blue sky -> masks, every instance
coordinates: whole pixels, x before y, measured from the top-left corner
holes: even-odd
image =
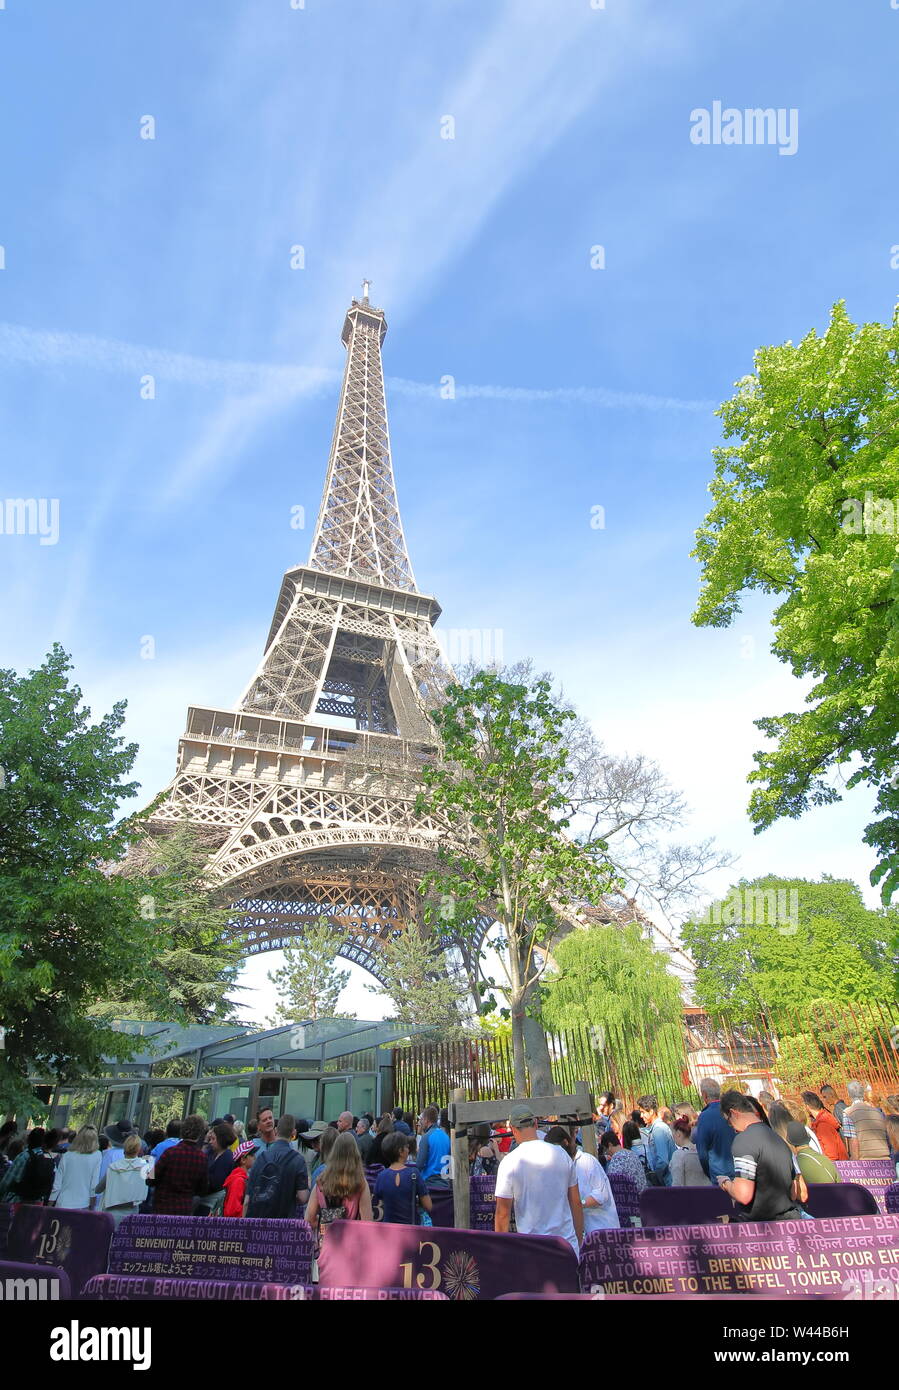
[[[8,0],[0,12],[0,245],[0,428],[3,495],[60,499],[59,543],[0,535],[2,665],[28,669],[59,639],[95,712],[125,697],[147,797],[169,780],[188,703],[233,703],[257,663],[284,567],[305,561],[324,475],[343,353],[339,338],[344,309],[366,275],[390,325],[384,354],[399,499],[419,588],[440,598],[447,628],[501,629],[506,660],[527,656],[553,671],[611,749],[655,756],[692,804],[691,839],[713,834],[739,858],[738,873],[844,874],[866,883],[872,860],[860,841],[871,803],[864,793],[754,838],[744,815],[757,717],[798,707],[802,691],[769,653],[768,607],[754,601],[727,632],[692,628],[698,569],[689,557],[721,429],[712,411],[751,368],[754,348],[824,328],[831,302],[844,297],[855,320],[886,319],[896,298],[895,89],[899,13],[889,1],[775,0],[605,0],[366,0],[162,0],[138,8],[113,0]],[[723,105],[798,110],[799,149],[691,143],[691,111]],[[268,956],[250,967],[254,1017],[266,1018]],[[354,977],[347,1004],[362,1015],[381,1010]],[[306,507],[307,530],[291,529],[294,506]],[[155,400],[140,398],[144,375],[155,376]],[[438,382],[454,377],[456,399],[441,399]],[[290,268],[294,245],[304,247],[305,269]],[[590,268],[595,245],[605,248],[605,269]],[[594,506],[605,508],[605,529],[589,525]],[[141,139],[143,117],[154,117],[155,139]]]

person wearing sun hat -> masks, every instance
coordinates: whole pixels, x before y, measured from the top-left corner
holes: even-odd
[[[225,1199],[223,1211],[223,1216],[241,1217],[243,1213],[245,1190],[249,1172],[257,1155],[257,1148],[251,1140],[245,1140],[236,1149],[234,1166],[224,1182]]]
[[[514,1205],[516,1229],[520,1233],[558,1236],[568,1241],[577,1256],[584,1231],[584,1218],[575,1164],[563,1147],[540,1141],[535,1115],[530,1104],[519,1102],[511,1106],[509,1123],[518,1147],[502,1158],[497,1172],[495,1192],[496,1204],[494,1226],[495,1232],[508,1232]]]

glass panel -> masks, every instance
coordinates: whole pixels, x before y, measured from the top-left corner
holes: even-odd
[[[191,1090],[189,1104],[189,1113],[201,1115],[204,1119],[209,1120],[216,1117],[212,1115],[212,1103],[213,1091],[211,1087],[198,1087]]]
[[[316,1118],[316,1107],[318,1083],[316,1078],[287,1080],[285,1086],[285,1113],[293,1114],[296,1119],[306,1119],[311,1121]]]
[[[321,1115],[317,1117],[329,1122],[335,1120],[347,1107],[347,1083],[345,1078],[338,1080],[323,1080],[322,1087]]]
[[[249,1084],[228,1084],[219,1085],[219,1108],[223,1115],[230,1114],[236,1119],[246,1124],[250,1092],[251,1088]]]
[[[149,1114],[148,1129],[164,1129],[171,1120],[180,1120],[186,1111],[184,1107],[188,1088],[182,1087],[152,1086],[149,1091]]]
[[[104,1125],[108,1126],[114,1124],[122,1119],[131,1119],[131,1101],[133,1092],[132,1088],[112,1089],[108,1094]]]
[[[376,1078],[372,1075],[353,1075],[351,1086],[351,1107],[355,1115],[360,1116],[366,1113],[376,1114],[375,1108],[376,1088]]]

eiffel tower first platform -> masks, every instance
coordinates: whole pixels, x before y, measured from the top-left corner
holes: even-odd
[[[406,546],[393,477],[381,352],[386,326],[384,312],[371,306],[366,283],[347,313],[341,337],[347,354],[325,485],[307,565],[289,569],[283,578],[262,659],[234,709],[191,707],[179,746],[177,772],[150,820],[157,834],[188,822],[211,848],[205,876],[220,900],[234,905],[236,931],[250,955],[285,947],[302,935],[307,923],[325,916],[345,934],[339,954],[378,976],[382,943],[414,925],[423,931],[421,877],[434,863],[439,828],[414,814],[418,770],[435,749],[436,733],[429,718],[447,678],[432,628],[441,611],[435,599],[418,592]],[[474,984],[473,959],[490,919],[483,919],[471,940],[441,939]]]

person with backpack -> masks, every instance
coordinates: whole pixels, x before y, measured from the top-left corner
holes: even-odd
[[[55,1165],[53,1157],[46,1149],[46,1130],[37,1126],[28,1133],[25,1148],[13,1162],[0,1183],[0,1201],[36,1204],[45,1204],[49,1198],[55,1177]]]
[[[78,1131],[72,1147],[63,1153],[58,1160],[50,1201],[58,1207],[70,1209],[86,1209],[90,1207],[95,1196],[100,1178],[101,1158],[97,1128],[92,1125],[85,1125]]]
[[[296,1122],[293,1115],[285,1114],[277,1121],[276,1138],[263,1150],[258,1152],[246,1184],[243,1214],[250,1217],[287,1219],[298,1217],[297,1208],[309,1200],[309,1180],[305,1158],[291,1145],[296,1136]],[[350,1133],[350,1141],[357,1156],[359,1151],[354,1138]]]
[[[408,1163],[412,1137],[395,1131],[385,1138],[382,1153],[387,1165],[376,1179],[373,1197],[373,1210],[378,1212],[376,1219],[393,1224],[420,1225],[419,1208],[429,1214],[432,1209],[432,1202],[417,1167]]]
[[[373,1217],[372,1201],[359,1150],[352,1133],[339,1134],[333,1146],[327,1166],[316,1182],[306,1212],[306,1221],[319,1235],[319,1245],[324,1230],[336,1220],[343,1219],[372,1221]]]

